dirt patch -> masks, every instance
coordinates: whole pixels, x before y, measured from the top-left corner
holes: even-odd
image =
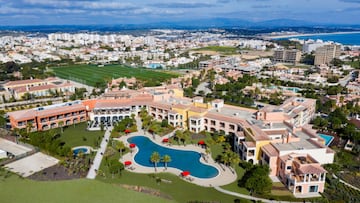
[[[158,197],[164,198],[165,199],[172,200],[173,198],[171,196],[154,189],[141,186],[137,186],[131,185],[120,184],[119,186],[124,188],[127,189],[143,193]]]
[[[86,174],[75,173],[71,171],[63,166],[59,164],[58,164],[51,167],[47,168],[28,177],[29,179],[41,181],[48,181],[65,180],[76,179],[81,178],[86,176]]]

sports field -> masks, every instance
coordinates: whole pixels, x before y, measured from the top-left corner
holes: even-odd
[[[150,70],[142,68],[134,68],[128,67],[121,65],[108,65],[100,67],[96,65],[73,65],[69,66],[52,68],[57,77],[74,81],[92,86],[96,86],[96,84],[102,83],[113,78],[126,77],[135,77],[140,80],[146,82],[144,83],[150,82],[155,83],[163,82],[169,79],[178,76],[174,73],[166,72],[164,71]]]

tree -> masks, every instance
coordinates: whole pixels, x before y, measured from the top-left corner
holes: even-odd
[[[180,143],[180,142],[183,138],[183,132],[180,130],[176,130],[175,132],[175,136],[178,141],[179,145]]]
[[[100,123],[100,130],[103,131],[104,131],[104,124],[102,123]]]
[[[245,173],[243,177],[239,182],[239,186],[244,186],[252,192],[259,194],[266,194],[270,192],[272,187],[272,182],[268,175],[269,175],[270,170],[268,166],[262,165],[255,165],[248,169]]]
[[[115,145],[116,149],[120,152],[120,157],[122,157],[122,152],[125,148],[125,144],[121,141],[116,141],[116,147]]]
[[[158,152],[154,152],[151,154],[150,161],[154,164],[155,172],[157,171],[157,163],[161,162],[160,161],[160,156]]]
[[[119,89],[122,89],[123,87],[127,87],[126,82],[125,84],[124,80],[122,80],[119,85]]]
[[[61,127],[61,133],[63,133],[63,131],[64,121],[59,121],[58,124],[59,127]]]
[[[121,163],[116,159],[111,159],[110,161],[109,159],[108,165],[109,171],[112,175],[112,179],[116,173],[122,174],[121,173],[121,172],[124,168],[124,165]]]
[[[161,127],[165,128],[168,127],[168,120],[167,119],[163,119],[161,123]]]
[[[6,125],[5,111],[1,110],[0,111],[0,128],[3,127],[7,126]]]
[[[226,140],[225,136],[219,136],[216,141],[219,143],[222,143],[226,141]]]
[[[230,156],[229,160],[230,164],[233,168],[240,163],[240,158],[238,154],[234,152],[230,151],[229,154],[229,158]]]
[[[164,155],[162,159],[162,161],[165,165],[165,169],[167,169],[167,164],[172,161],[170,156],[168,155]]]
[[[31,131],[33,126],[33,123],[31,122],[26,122],[26,131],[28,135]]]

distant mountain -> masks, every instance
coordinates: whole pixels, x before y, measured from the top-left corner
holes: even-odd
[[[309,26],[313,26],[320,25],[322,24],[310,22],[306,21],[289,19],[274,19],[272,20],[263,21],[259,22],[253,24],[258,27],[292,27]]]
[[[328,24],[324,24],[292,19],[276,19],[256,22],[235,18],[209,18],[207,19],[181,20],[174,21],[158,22],[143,24],[118,24],[112,25],[108,24],[100,25],[45,25],[23,26],[0,26],[0,30],[4,30],[45,33],[58,32],[79,32],[83,31],[98,32],[117,32],[131,30],[143,30],[159,28],[170,29],[197,29],[218,28],[239,29],[266,30],[288,28],[291,32],[291,28],[297,30],[305,28],[305,30],[313,28],[316,29],[360,29],[360,25],[350,25]]]

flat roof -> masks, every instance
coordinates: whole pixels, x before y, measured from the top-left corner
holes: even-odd
[[[303,139],[299,139],[301,140],[297,142],[283,143],[272,143],[275,148],[279,151],[285,151],[300,150],[313,149],[322,148],[320,147],[309,140]]]
[[[223,105],[225,106],[218,111],[219,110],[215,109],[209,110],[210,113],[218,114],[221,115],[243,120],[254,119],[254,114],[256,111],[254,112],[250,110],[245,110],[245,108],[241,108],[231,107],[227,105]]]

